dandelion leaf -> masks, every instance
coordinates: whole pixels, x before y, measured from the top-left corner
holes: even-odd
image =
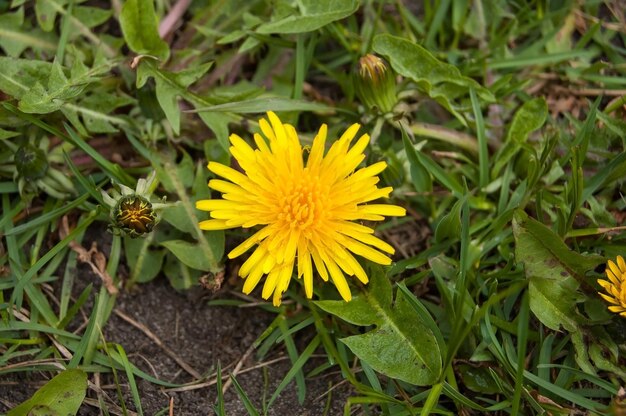
[[[211,62],[176,73],[171,72],[158,69],[151,60],[144,60],[140,62],[137,74],[137,87],[142,88],[150,77],[154,78],[156,87],[156,96],[160,106],[176,134],[180,133],[180,109],[178,105],[178,96],[182,97],[195,104],[196,102],[196,97],[188,92],[188,87],[202,77],[208,70],[212,64]]]
[[[168,44],[160,38],[158,31],[158,19],[155,12],[153,0],[129,0],[124,3],[119,19],[124,38],[129,48],[134,52],[141,55],[150,55],[162,61],[167,60],[170,52]]]
[[[579,291],[579,283],[584,277],[585,273],[605,261],[601,256],[585,256],[569,249],[559,236],[542,224],[528,216],[522,211],[517,211],[514,216],[513,223],[513,228],[516,244],[515,253],[517,261],[523,263],[526,275],[529,281],[530,307],[532,311],[543,324],[554,330],[558,330],[562,327],[571,332],[580,330],[579,325],[584,322],[584,318],[576,311],[576,304],[585,298]]]
[[[371,270],[370,275],[371,281],[368,288],[350,302],[338,301],[319,301],[315,303],[325,311],[335,315],[346,321],[356,325],[365,326],[375,325],[376,328],[364,334],[347,337],[341,340],[351,349],[353,353],[377,371],[391,377],[416,385],[429,385],[436,381],[442,370],[441,354],[434,334],[423,322],[402,293],[397,293],[394,304],[391,284],[381,268],[377,267]]]
[[[347,17],[356,12],[359,6],[358,0],[303,0],[299,2],[300,8],[299,13],[294,10],[290,14],[280,9],[280,16],[274,20],[261,25],[257,29],[258,33],[266,34],[287,33],[303,33],[317,30],[326,25],[333,22]]]
[[[28,400],[8,412],[6,416],[48,415],[76,415],[85,397],[87,386],[87,376],[84,371],[76,369],[69,369],[62,372],[53,378],[42,387]]]
[[[474,80],[461,74],[456,66],[440,61],[422,46],[405,39],[387,34],[382,34],[375,37],[373,43],[374,51],[386,57],[395,71],[399,74],[414,81],[422,91],[445,108],[465,125],[467,124],[462,114],[464,107],[458,102],[460,98],[468,97],[470,89],[474,89],[481,99],[488,102],[492,102],[496,100],[491,92]]]

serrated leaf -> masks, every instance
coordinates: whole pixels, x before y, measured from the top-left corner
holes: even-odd
[[[154,77],[156,86],[156,97],[162,109],[176,134],[180,133],[180,109],[178,105],[178,97],[186,95],[187,88],[205,74],[213,63],[205,64],[176,73],[171,72],[158,69],[150,60],[142,60],[138,68],[137,75],[137,87],[140,88],[144,85],[148,78]]]
[[[21,55],[23,51],[29,48],[37,51],[41,50],[51,52],[55,52],[57,47],[56,43],[57,39],[55,34],[51,33],[46,33],[38,28],[32,28],[28,22],[24,23],[24,11],[21,6],[16,12],[0,14],[0,47],[5,51],[8,56],[15,58]]]
[[[63,113],[77,130],[83,135],[87,135],[88,132],[95,133],[113,133],[118,131],[118,126],[124,126],[128,122],[123,118],[109,114],[118,108],[132,104],[136,101],[131,97],[127,96],[120,92],[110,92],[104,89],[99,88],[89,91],[88,95],[81,95],[72,103],[66,103],[60,108]]]
[[[371,280],[367,289],[349,302],[339,301],[321,301],[315,302],[320,308],[352,324],[364,326],[375,325],[375,329],[361,335],[356,335],[341,339],[352,351],[356,355],[376,370],[390,377],[396,378],[415,385],[429,385],[436,381],[442,370],[441,354],[435,337],[401,292],[396,295],[395,303],[393,303],[392,286],[380,266],[371,270],[370,276]]]
[[[387,34],[382,34],[375,37],[373,43],[374,51],[387,57],[392,67],[398,74],[411,79],[430,97],[446,108],[464,124],[466,124],[465,119],[460,112],[461,108],[458,103],[454,103],[454,98],[461,96],[468,96],[470,88],[473,88],[482,100],[490,102],[495,101],[493,94],[487,89],[469,77],[463,76],[457,67],[440,61],[427,50],[414,42]]]
[[[45,82],[40,79],[33,79],[29,87],[21,82],[19,87],[21,95],[18,108],[25,113],[32,113],[43,114],[52,112],[58,110],[69,101],[81,95],[87,86],[93,82],[99,80],[102,75],[108,72],[111,67],[116,64],[113,62],[108,62],[101,66],[95,66],[82,74],[82,70],[75,70],[75,73],[81,73],[81,75],[68,78],[64,69],[57,61],[54,61],[49,68],[48,76]],[[21,66],[29,67],[25,63]],[[43,74],[39,73],[40,78]],[[3,86],[0,82],[0,88]]]
[[[542,97],[526,101],[516,112],[510,125],[505,142],[498,155],[492,171],[492,177],[497,177],[502,169],[506,166],[515,154],[527,140],[530,134],[534,131],[542,127],[545,122],[548,113],[546,100]]]
[[[47,81],[51,68],[52,64],[48,62],[34,60],[20,59],[15,59],[7,57],[0,57],[0,67],[3,69],[0,72],[0,90],[13,98],[19,99],[32,88],[35,84]]]
[[[127,0],[124,4],[119,19],[121,28],[128,46],[133,52],[143,55],[151,55],[163,61],[167,60],[170,52],[167,43],[160,38],[158,31],[158,19],[155,12],[153,0]]]
[[[6,416],[24,416],[41,414],[67,416],[76,415],[85,397],[87,386],[87,376],[84,371],[76,369],[69,369],[62,372],[53,378],[37,391],[30,399],[9,411]]]
[[[257,32],[262,34],[285,33],[303,33],[316,30],[330,23],[347,17],[355,13],[359,6],[359,0],[302,0],[298,2],[300,9],[300,14],[293,14],[261,25],[257,28]]]
[[[576,311],[576,305],[579,301],[584,300],[584,296],[578,291],[580,281],[584,279],[585,273],[605,261],[602,257],[594,255],[584,256],[569,249],[556,233],[518,209],[514,215],[513,224],[513,229],[516,245],[515,250],[516,260],[524,265],[525,273],[529,281],[529,291],[530,307],[533,312],[542,323],[553,330],[559,330],[561,326],[569,331],[575,331],[583,320]]]

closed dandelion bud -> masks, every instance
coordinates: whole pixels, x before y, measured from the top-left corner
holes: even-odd
[[[127,195],[120,198],[113,212],[113,216],[114,226],[120,230],[126,233],[131,237],[138,237],[144,234],[151,232],[156,222],[156,215],[150,202],[146,199],[137,195]]]
[[[45,176],[49,166],[45,153],[40,149],[30,144],[26,144],[20,147],[19,147],[15,154],[14,159],[17,171],[20,177],[25,179],[27,181],[34,181]]]
[[[157,212],[167,206],[164,202],[150,202],[151,193],[155,185],[156,173],[152,172],[146,179],[139,179],[135,190],[120,184],[119,186],[121,193],[115,189],[111,190],[111,195],[105,191],[101,191],[104,203],[111,208],[110,215],[111,223],[108,228],[115,233],[129,236],[132,238],[140,237],[152,232],[159,219]]]
[[[377,109],[384,113],[391,112],[397,101],[395,76],[392,69],[388,67],[385,61],[377,56],[372,54],[367,54],[359,59],[357,70],[354,76],[355,86],[355,90],[359,98],[364,105],[370,109]]]

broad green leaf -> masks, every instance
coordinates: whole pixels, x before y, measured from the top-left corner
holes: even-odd
[[[81,6],[75,6],[72,14],[74,19],[89,28],[95,27],[100,25],[104,23],[112,16],[113,12],[111,9],[106,9],[97,7]]]
[[[35,10],[38,22],[40,26],[44,31],[48,32],[52,31],[55,25],[56,17],[58,12],[64,8],[65,4],[67,4],[67,0],[36,0],[35,5]]]
[[[215,265],[210,262],[208,258],[204,256],[202,248],[196,243],[180,240],[171,240],[160,243],[169,250],[183,263],[191,268],[203,271],[208,271],[215,268]],[[205,235],[214,254],[214,258],[220,259],[223,255],[224,241],[224,233],[206,233]]]
[[[396,378],[415,385],[429,385],[436,381],[442,370],[442,361],[440,351],[434,335],[413,308],[402,293],[397,293],[394,304],[391,284],[381,268],[377,267],[372,269],[370,275],[371,281],[368,287],[350,302],[338,301],[322,301],[314,302],[322,309],[352,324],[363,326],[375,325],[376,328],[364,334],[341,339],[357,356],[376,370],[390,377]]]
[[[211,62],[176,73],[166,71],[158,69],[151,60],[142,60],[138,68],[137,75],[137,87],[140,88],[145,84],[149,77],[154,77],[156,86],[156,96],[159,103],[176,134],[180,133],[180,109],[178,105],[178,96],[184,96],[189,86],[195,82],[205,74],[211,66]]]
[[[302,0],[298,2],[300,9],[300,14],[295,13],[261,25],[257,28],[257,32],[263,34],[286,33],[301,33],[314,31],[332,22],[348,17],[357,11],[359,4],[359,0]]]
[[[201,275],[201,271],[190,268],[180,261],[177,257],[170,253],[167,253],[163,267],[163,271],[173,288],[177,290],[186,290],[197,284]]]
[[[135,99],[120,92],[114,93],[103,88],[90,89],[90,94],[80,94],[73,103],[66,103],[61,107],[61,111],[78,131],[83,135],[88,135],[88,132],[95,133],[112,133],[117,132],[119,127],[129,125],[126,119],[116,115],[111,115],[115,109],[135,103]]]
[[[19,57],[25,49],[30,48],[36,51],[40,50],[55,53],[57,46],[57,38],[55,34],[51,33],[46,33],[38,28],[32,28],[29,23],[24,23],[24,11],[22,7],[13,13],[6,13],[0,14],[0,47],[5,51],[8,56],[15,58]],[[0,67],[4,68],[0,61]]]
[[[446,108],[464,124],[466,124],[465,120],[461,113],[462,107],[454,101],[462,96],[467,97],[472,87],[483,101],[493,102],[495,98],[491,92],[471,78],[462,75],[457,67],[446,63],[439,60],[423,47],[406,39],[386,34],[382,34],[375,37],[373,43],[374,51],[387,57],[394,70],[399,74],[414,81],[427,95]]]
[[[504,145],[499,152],[494,165],[491,177],[495,178],[499,176],[501,170],[509,163],[511,159],[519,150],[526,141],[531,133],[544,125],[548,112],[546,102],[544,98],[536,98],[525,102],[517,111],[509,127]]]
[[[52,67],[51,63],[37,60],[19,59],[15,59],[8,57],[0,57],[0,68],[3,68],[0,72],[0,90],[13,98],[19,99],[31,89],[33,85],[47,81]],[[0,32],[2,27],[0,25]]]
[[[55,60],[50,67],[48,75],[45,80],[39,79],[35,80],[26,91],[22,91],[22,93],[18,108],[25,113],[35,113],[40,114],[49,113],[58,110],[64,105],[82,94],[88,85],[98,80],[115,65],[115,61],[104,62],[88,70],[80,65],[75,65],[70,72],[70,78],[67,77],[65,69]],[[27,85],[21,84],[20,89]]]
[[[169,47],[166,42],[161,39],[158,32],[158,19],[155,12],[153,0],[127,0],[124,4],[119,19],[121,28],[128,47],[134,52],[141,55],[149,55],[157,58],[162,61],[166,61],[170,55]]]
[[[65,416],[76,415],[85,397],[87,386],[87,376],[84,371],[76,369],[69,369],[62,372],[53,378],[37,391],[30,399],[9,411],[6,416],[19,416],[40,415]]]
[[[124,248],[126,260],[130,269],[130,275],[128,279],[130,282],[145,283],[155,278],[161,270],[165,253],[165,251],[152,246],[152,241],[154,237],[155,233],[150,233],[147,237],[134,239],[128,237],[124,238]]]
[[[569,249],[558,235],[542,224],[518,210],[514,215],[513,228],[516,244],[515,253],[517,261],[523,263],[526,275],[529,281],[530,308],[542,323],[553,330],[559,330],[561,326],[569,331],[575,331],[583,318],[576,312],[576,304],[585,298],[578,290],[580,281],[584,281],[584,274],[605,261],[602,257],[595,255],[584,256]]]

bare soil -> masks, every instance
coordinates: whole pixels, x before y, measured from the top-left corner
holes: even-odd
[[[229,375],[240,362],[237,379],[258,410],[262,413],[262,399],[268,400],[291,367],[291,363],[284,350],[279,345],[261,362],[250,348],[255,339],[265,330],[275,316],[258,308],[245,308],[209,306],[206,300],[193,298],[189,293],[177,293],[164,278],[159,278],[152,282],[142,285],[133,293],[124,292],[119,295],[115,308],[126,320],[117,313],[112,315],[103,331],[106,340],[123,346],[131,362],[147,373],[161,380],[181,384],[192,382],[197,379],[183,369],[171,356],[187,364],[187,368],[208,379],[201,388],[188,388],[182,391],[174,391],[137,378],[144,415],[169,414],[171,405],[174,415],[213,415],[217,394],[217,387],[207,382],[213,379],[218,362],[222,365],[224,375]],[[351,394],[349,383],[343,383],[340,374],[332,373],[306,380],[307,394],[303,404],[299,405],[294,382],[284,390],[268,411],[267,415],[341,415],[346,398]],[[30,397],[53,374],[45,372],[31,372],[0,376],[0,412],[4,412]],[[100,386],[111,414],[119,410],[120,403],[111,375],[105,374],[99,376],[89,375],[90,385]],[[227,415],[248,415],[233,386],[225,392],[225,410]],[[96,386],[88,390],[89,403],[82,406],[79,415],[102,415],[97,406]],[[127,380],[118,372],[123,390],[124,401],[129,410],[135,411]],[[312,328],[297,334],[296,344],[306,343],[312,336]],[[128,322],[128,318],[143,326],[155,336],[156,340],[150,339],[145,332]],[[322,359],[317,359],[316,365],[322,364]],[[93,282],[97,284],[97,278],[92,275]]]

